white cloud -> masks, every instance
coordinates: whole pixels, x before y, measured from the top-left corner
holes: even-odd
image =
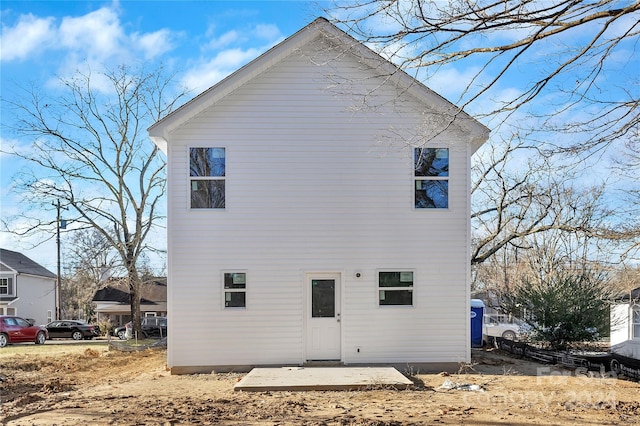
[[[226,32],[219,36],[215,37],[215,26],[211,25],[206,32],[206,37],[212,38],[210,40],[200,48],[204,51],[222,49],[232,45],[244,43],[258,39],[265,40],[274,44],[282,40],[283,37],[278,27],[272,24],[258,24],[251,28],[244,31],[232,30]]]
[[[53,42],[55,31],[53,18],[39,18],[31,14],[26,15],[22,15],[14,27],[9,27],[3,26],[2,31],[2,37],[0,41],[0,61],[24,60],[29,57],[35,52],[41,50]]]
[[[187,88],[198,93],[204,91],[261,54],[284,38],[276,25],[266,24],[258,24],[245,30],[234,30],[228,31],[215,38],[216,26],[210,25],[205,35],[210,38],[209,42],[203,45],[202,52],[218,50],[213,58],[203,57],[193,63],[186,71],[182,79],[182,84]],[[256,38],[266,41],[265,45],[257,47],[245,47],[246,43],[255,44]]]
[[[143,52],[145,59],[151,59],[169,51],[174,48],[173,39],[173,34],[168,29],[163,29],[152,33],[144,34],[135,33],[131,37],[134,47]]]
[[[98,70],[106,63],[127,63],[140,59],[151,60],[174,48],[174,40],[179,34],[166,29],[145,33],[137,32],[127,33],[118,13],[117,2],[110,7],[104,7],[81,16],[67,16],[61,19],[58,26],[52,17],[42,18],[31,15],[22,15],[13,27],[3,26],[1,61],[34,59],[37,54],[44,54],[47,50],[58,52],[60,67],[57,73],[63,76],[74,72],[84,64],[89,64],[93,70]]]
[[[266,24],[260,24],[256,26],[254,32],[255,36],[267,40],[275,40],[280,39],[281,35],[280,31],[276,25]]]
[[[230,45],[235,42],[239,39],[239,34],[236,30],[232,30],[225,33],[218,37],[214,38],[205,45],[203,46],[203,50],[211,50],[223,48]]]
[[[464,90],[467,88],[479,71],[478,67],[468,67],[462,70],[459,69],[454,66],[448,66],[446,67],[439,67],[436,71],[431,73],[425,80],[425,84],[434,91],[455,103],[457,103]]]
[[[237,48],[222,51],[209,61],[203,61],[199,63],[186,72],[181,83],[189,89],[199,93],[205,90],[259,55],[263,49],[258,49],[252,48],[245,50]]]
[[[106,58],[114,55],[114,52],[120,51],[125,43],[126,38],[119,21],[118,16],[114,10],[107,8],[102,8],[81,17],[64,17],[59,28],[59,38],[62,46],[73,51],[83,51],[88,57],[97,58]]]

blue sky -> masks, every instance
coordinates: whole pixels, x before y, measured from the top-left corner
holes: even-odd
[[[32,83],[45,90],[53,88],[58,78],[71,75],[75,70],[89,65],[95,70],[124,63],[162,63],[179,72],[177,79],[191,90],[194,96],[306,25],[322,14],[321,3],[313,1],[43,1],[3,1],[1,5],[2,36],[0,57],[2,98],[9,99],[19,95],[18,87],[28,87]],[[22,239],[3,231],[0,235],[0,247],[20,251],[54,272],[56,268],[56,247],[54,238],[40,244],[47,234]],[[0,153],[1,194],[0,201],[0,214],[4,218],[17,214],[23,206],[19,206],[11,185],[12,177],[24,164],[9,156]],[[3,126],[0,142],[6,147],[16,143],[14,136]],[[156,244],[164,249],[163,235],[160,229]],[[62,246],[71,235],[63,231]],[[55,210],[47,213],[55,219]]]
[[[177,72],[177,79],[191,90],[193,97],[322,15],[322,7],[331,7],[329,2],[307,1],[157,1],[1,1],[0,6],[2,33],[0,57],[1,95],[6,100],[19,95],[18,87],[27,87],[32,84],[45,90],[54,90],[58,78],[70,76],[76,69],[90,66],[94,71],[106,66],[112,67],[125,63],[163,64]],[[18,238],[11,234],[0,232],[0,247],[22,252],[54,272],[56,263],[54,239],[38,244],[47,235],[31,238]],[[481,64],[441,68],[425,81],[429,87],[453,102],[457,101],[461,89]],[[18,204],[11,187],[12,177],[24,164],[0,153],[0,216],[13,216],[25,207]],[[489,95],[493,101],[522,90],[517,83],[528,80],[526,75],[544,67],[550,56],[544,50],[534,55],[528,65],[518,68],[513,80],[499,86]],[[625,84],[620,79],[640,69],[638,57],[625,55],[623,50],[619,68],[614,75],[618,84]],[[3,124],[0,134],[0,145],[9,146],[17,143],[24,147],[26,141],[17,141]],[[157,248],[165,248],[163,234],[155,235]],[[568,35],[564,41],[570,44],[581,35],[579,31]],[[512,120],[525,120],[524,115],[516,114]],[[547,93],[547,102],[551,104],[554,93]],[[598,178],[601,174],[593,171],[589,176]],[[7,115],[3,109],[2,116],[4,125]],[[54,218],[55,212],[44,212]],[[69,235],[63,234],[63,245]],[[515,37],[508,33],[501,37]],[[468,111],[474,115],[472,106]],[[382,21],[373,24],[383,25]]]

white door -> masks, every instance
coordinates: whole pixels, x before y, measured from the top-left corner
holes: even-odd
[[[307,289],[307,324],[306,347],[306,360],[313,361],[341,360],[341,352],[340,281],[340,274],[309,274],[306,281]]]

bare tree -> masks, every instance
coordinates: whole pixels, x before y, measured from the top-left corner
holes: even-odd
[[[571,135],[571,142],[562,148],[575,152],[604,147],[617,140],[624,140],[640,123],[640,87],[637,69],[637,48],[640,29],[640,2],[611,0],[593,1],[558,0],[553,2],[532,0],[490,1],[454,0],[450,1],[408,0],[358,0],[346,2],[337,1],[334,8],[328,11],[334,22],[359,39],[383,53],[401,69],[414,73],[424,81],[453,65],[471,73],[468,84],[461,83],[460,98],[453,101],[463,108],[472,107],[478,117],[498,117],[501,121],[527,106],[528,119],[537,116],[534,130],[544,129]],[[535,108],[534,101],[542,97],[544,102],[543,108]],[[518,120],[517,126],[526,126],[525,120]],[[508,95],[506,88],[513,88]]]
[[[600,203],[604,187],[577,190],[571,184],[569,170],[554,166],[534,148],[528,146],[521,140],[515,138],[498,145],[488,145],[473,164],[472,205],[471,221],[474,232],[472,239],[472,265],[482,263],[501,250],[507,248],[526,249],[531,247],[531,236],[552,232],[561,232],[581,238],[600,236],[605,218],[611,213]],[[561,175],[561,180],[555,177]]]
[[[85,271],[92,282],[97,283],[103,282],[116,272],[122,263],[118,260],[119,255],[113,248],[110,241],[101,233],[92,227],[91,229],[83,229],[71,232],[71,240],[66,244],[65,255],[65,264],[69,269]]]
[[[92,228],[98,231],[119,256],[120,266],[126,270],[131,296],[131,311],[135,328],[140,329],[140,279],[137,265],[144,252],[154,249],[148,243],[148,235],[162,217],[161,201],[165,191],[165,163],[157,147],[148,140],[145,128],[173,110],[186,92],[174,89],[171,76],[167,76],[162,68],[150,72],[122,66],[114,70],[93,74],[78,71],[73,77],[60,79],[60,89],[44,95],[35,89],[27,90],[17,101],[3,100],[16,116],[10,125],[18,135],[34,140],[27,149],[13,148],[10,153],[30,162],[32,167],[17,178],[17,186],[30,210],[26,209],[22,218],[29,217],[33,226],[19,232],[32,234],[52,226],[38,212],[51,209],[52,201],[59,200],[77,228]]]
[[[93,314],[91,302],[95,292],[102,287],[111,274],[116,272],[121,264],[118,254],[111,246],[109,241],[97,229],[83,229],[70,232],[71,239],[65,246],[65,272],[61,287],[61,308],[66,317],[75,317],[88,320]]]
[[[627,241],[631,242],[623,254],[627,257],[638,259],[638,253],[640,253],[640,188],[638,185],[638,176],[640,176],[640,129],[637,129],[626,141],[623,153],[617,160],[615,168],[616,173],[627,181],[627,185],[622,188],[624,194],[621,218],[617,226],[612,226],[605,234],[610,238]]]
[[[640,288],[640,266],[633,266],[623,265],[615,271],[612,281],[613,285],[619,296],[628,296],[630,300],[635,300],[632,296],[632,291],[636,289]]]
[[[638,125],[637,103],[640,96],[636,72],[628,72],[628,80],[616,86],[614,77],[604,92],[599,85],[601,79],[611,74],[613,64],[620,60],[633,62],[634,44],[638,39],[640,3],[611,2],[585,3],[559,0],[553,3],[534,1],[475,2],[462,0],[448,2],[415,0],[362,0],[339,3],[329,12],[333,22],[392,61],[397,67],[376,69],[383,79],[402,70],[429,84],[429,78],[455,68],[471,71],[469,80],[460,79],[458,109],[439,116],[443,123],[429,122],[415,134],[416,139],[427,140],[457,120],[462,109],[472,109],[475,116],[495,126],[517,113],[510,121],[513,137],[502,140],[499,132],[474,158],[472,192],[472,265],[480,264],[502,250],[530,248],[529,236],[563,233],[577,244],[587,239],[610,238],[622,239],[620,233],[614,234],[606,222],[615,211],[606,209],[604,185],[581,187],[575,177],[578,157],[564,158],[550,156],[554,152],[592,154],[617,139],[626,139]],[[364,105],[374,103],[372,93],[358,93]],[[350,83],[335,80],[335,85],[350,91]],[[401,135],[391,134],[389,138],[415,144]],[[551,138],[542,135],[548,131],[562,133]],[[536,106],[536,100],[543,98],[544,107]],[[596,105],[597,113],[587,111]],[[491,98],[501,91],[499,99]]]

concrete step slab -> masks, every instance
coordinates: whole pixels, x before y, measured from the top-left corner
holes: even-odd
[[[288,391],[329,390],[351,390],[375,388],[397,388],[404,389],[413,384],[413,382],[400,373],[396,368],[389,367],[283,367],[281,368],[254,368],[234,386],[234,391]]]

